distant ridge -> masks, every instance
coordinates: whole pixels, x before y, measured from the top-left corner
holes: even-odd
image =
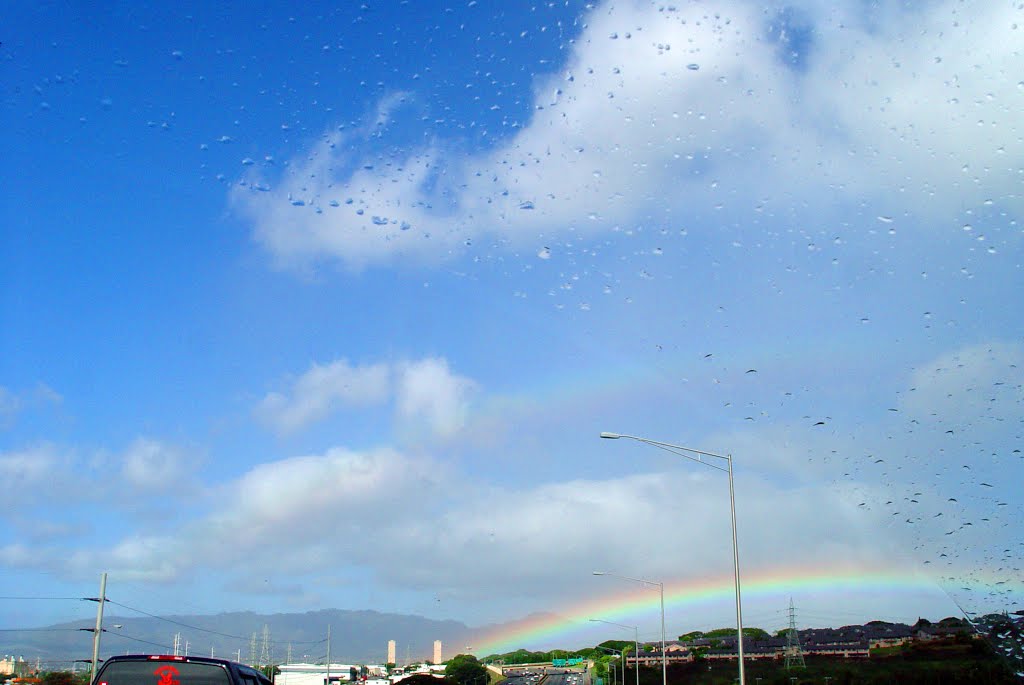
[[[211,615],[168,615],[157,618],[135,615],[111,605],[104,618],[104,632],[101,639],[101,656],[129,653],[173,653],[174,635],[180,632],[182,653],[187,642],[189,654],[220,656],[249,662],[252,634],[256,633],[256,656],[262,651],[264,624],[268,627],[271,662],[285,662],[290,642],[293,661],[323,661],[327,653],[327,627],[331,626],[331,661],[337,663],[382,663],[386,660],[388,640],[396,640],[398,663],[431,659],[434,640],[442,640],[445,657],[464,651],[472,635],[481,632],[455,620],[434,620],[423,617],[364,610],[326,609],[301,613],[262,614],[254,612],[230,612]],[[0,652],[58,668],[70,668],[73,661],[91,658],[93,620],[82,620],[48,626],[33,631],[0,633]]]

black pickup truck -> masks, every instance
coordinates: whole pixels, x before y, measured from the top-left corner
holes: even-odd
[[[193,656],[149,655],[120,655],[107,658],[97,673],[92,685],[272,685],[272,681],[262,673],[248,666],[223,659]]]

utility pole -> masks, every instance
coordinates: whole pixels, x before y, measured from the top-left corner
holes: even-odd
[[[96,675],[102,629],[102,624],[104,605],[106,600],[105,596],[105,592],[107,577],[107,572],[101,573],[100,592],[97,600],[98,606],[93,642],[93,649],[91,665],[90,682],[94,679]]]
[[[266,623],[263,628],[262,647],[259,662],[259,666],[265,666],[270,664],[269,633],[269,627]]]
[[[787,642],[785,650],[785,669],[789,670],[794,667],[806,668],[805,662],[800,643],[795,621],[795,611],[792,598],[791,597],[789,609],[789,628],[787,632]]]
[[[331,639],[331,627],[329,623],[327,631],[327,655],[326,676],[326,680],[325,685],[330,685],[330,673],[331,657],[330,653]]]

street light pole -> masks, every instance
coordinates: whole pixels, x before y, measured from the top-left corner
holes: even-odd
[[[664,598],[664,583],[651,581],[602,571],[593,571],[593,575],[601,576],[605,575],[640,583],[645,585],[658,587],[660,594],[661,626],[661,650],[662,672],[662,685],[667,685],[667,660],[665,640],[665,621]]]
[[[741,604],[741,592],[735,500],[732,459],[731,455],[722,455],[673,444],[656,441],[636,436],[606,432],[601,432],[600,437],[606,439],[615,439],[626,438],[650,445],[704,465],[727,473],[729,485],[734,569],[735,600],[736,604],[739,684],[745,685],[742,615]],[[725,460],[727,469],[704,460],[704,456]]]
[[[635,667],[636,685],[639,685],[639,657],[638,634],[638,626],[630,626],[600,619],[595,619],[591,618],[590,621],[603,623],[627,629],[631,628],[634,630],[635,638]],[[623,654],[623,679],[625,679],[625,658]]]

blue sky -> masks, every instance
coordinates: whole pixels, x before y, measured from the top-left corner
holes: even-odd
[[[870,8],[861,3],[754,4],[736,1],[696,5],[614,4],[377,3],[210,9],[205,2],[172,9],[45,4],[12,8],[2,40],[4,151],[0,237],[0,470],[8,492],[0,519],[0,579],[16,595],[92,594],[100,571],[110,572],[110,593],[157,613],[373,608],[481,623],[507,620],[607,590],[585,580],[593,568],[681,581],[729,571],[726,489],[716,474],[634,445],[598,440],[605,429],[734,454],[743,567],[754,576],[785,566],[829,569],[838,564],[921,577],[927,599],[865,594],[805,599],[816,617],[897,618],[1020,607],[1022,474],[1021,178],[1020,10],[1006,4]],[[0,601],[0,625],[19,627],[80,616],[78,604]],[[673,619],[683,628],[728,624],[731,608]],[[769,625],[785,607],[767,598],[749,610]]]

